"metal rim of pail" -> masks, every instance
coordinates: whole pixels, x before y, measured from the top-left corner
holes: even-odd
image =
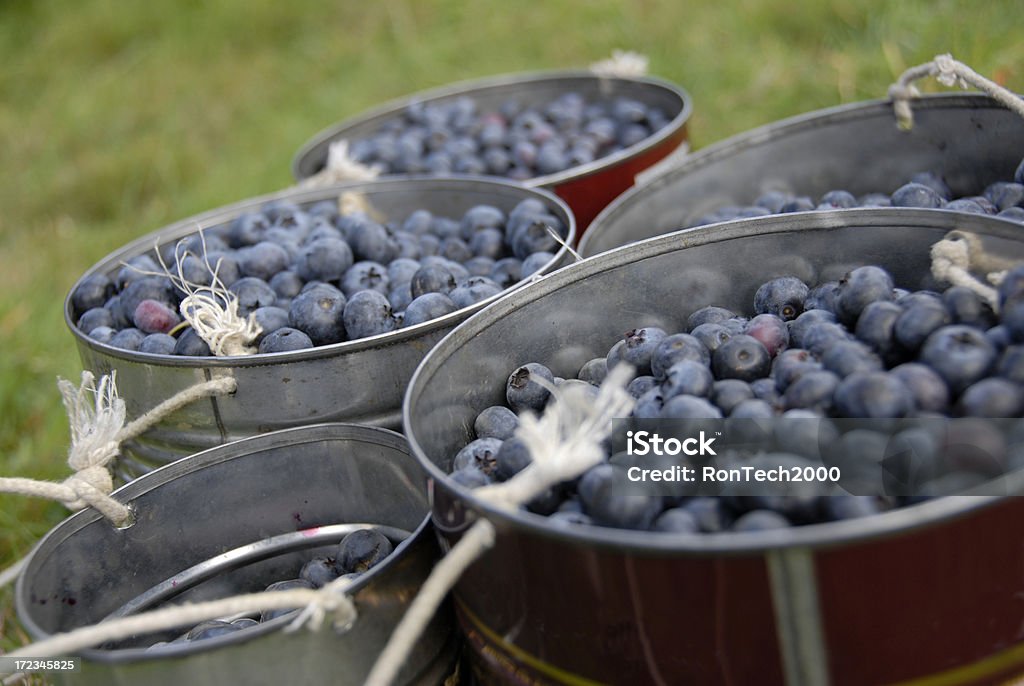
[[[289,189],[251,198],[196,215],[164,227],[135,240],[109,254],[86,271],[69,290],[64,303],[64,322],[80,344],[112,358],[167,367],[198,368],[255,367],[317,359],[399,344],[453,324],[528,283],[529,277],[493,296],[471,306],[416,325],[379,335],[297,351],[225,357],[202,357],[154,354],[123,350],[90,338],[73,321],[71,297],[78,285],[88,276],[107,271],[115,259],[123,259],[149,251],[161,237],[164,243],[195,233],[199,229],[218,225],[273,200],[286,199],[301,203],[330,199],[345,191],[368,189],[385,192],[399,192],[402,188],[414,185],[436,186],[438,192],[457,190],[461,187],[488,187],[527,198],[536,197],[559,211],[567,229],[565,243],[536,274],[543,275],[567,258],[577,232],[574,215],[566,203],[547,189],[528,187],[508,181],[467,175],[413,176],[384,178],[372,181],[343,183],[315,189]]]
[[[112,497],[127,504],[169,482],[201,471],[207,467],[242,458],[267,449],[331,440],[370,443],[409,454],[408,442],[400,433],[384,428],[344,423],[325,423],[285,429],[242,439],[206,450],[159,467],[113,491]],[[112,650],[90,649],[79,651],[81,656],[93,662],[107,664],[120,664],[183,657],[247,642],[280,630],[294,620],[294,614],[290,613],[247,630],[176,646],[169,646],[158,652],[146,652],[146,648],[129,648]],[[27,559],[25,568],[15,584],[15,606],[20,622],[34,639],[41,640],[52,636],[34,621],[25,598],[25,584],[36,559],[53,553],[63,542],[77,532],[103,519],[96,510],[84,509],[71,515],[52,529],[34,546]],[[414,544],[431,524],[429,507],[419,524],[406,539],[396,546],[392,554],[352,584],[351,592],[356,593],[392,567],[400,563],[401,553]]]
[[[293,179],[301,180],[307,177],[299,170],[306,158],[323,145],[342,137],[345,132],[355,126],[396,115],[413,102],[425,102],[458,95],[471,95],[476,91],[568,79],[584,79],[633,82],[661,89],[679,99],[681,106],[679,113],[673,117],[665,127],[638,143],[612,154],[558,173],[534,177],[523,182],[530,187],[549,187],[595,174],[626,160],[642,154],[656,147],[681,129],[690,119],[693,109],[693,100],[685,89],[667,80],[650,76],[625,77],[621,76],[610,77],[600,76],[591,71],[578,69],[538,71],[509,74],[463,81],[419,92],[392,100],[322,130],[306,142],[294,156],[292,164]]]
[[[451,351],[499,321],[508,312],[525,306],[565,286],[597,273],[686,248],[762,234],[822,230],[852,226],[892,226],[894,212],[900,225],[950,230],[961,228],[960,222],[984,224],[984,234],[1023,241],[1020,225],[1011,221],[937,209],[883,208],[855,208],[825,211],[775,215],[710,224],[647,239],[591,257],[558,270],[510,298],[497,303],[474,316],[445,336],[417,367],[405,394],[402,410],[403,428],[412,453],[434,482],[455,495],[467,508],[494,522],[498,529],[511,528],[574,545],[583,545],[653,555],[757,554],[785,548],[824,548],[894,536],[944,520],[953,519],[995,504],[1007,497],[1024,495],[1024,469],[1002,477],[1008,495],[952,495],[862,518],[757,532],[730,532],[715,534],[670,534],[595,526],[568,529],[547,524],[547,517],[519,510],[512,511],[484,502],[468,488],[452,481],[427,455],[412,427],[421,388],[442,368]]]
[[[673,168],[657,176],[643,185],[634,185],[614,199],[596,216],[581,237],[577,252],[586,257],[592,256],[590,246],[604,235],[604,227],[616,223],[618,215],[627,211],[647,194],[673,184],[681,176],[699,171],[703,167],[734,155],[737,151],[764,144],[800,131],[889,114],[894,128],[898,125],[892,111],[892,101],[888,99],[875,99],[830,107],[800,114],[752,129],[712,144],[689,155]],[[911,106],[916,111],[949,108],[986,109],[1006,109],[989,96],[983,94],[957,93],[924,94],[914,99]]]

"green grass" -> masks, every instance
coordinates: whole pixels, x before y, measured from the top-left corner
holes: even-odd
[[[54,381],[58,375],[76,379],[81,367],[62,318],[62,301],[69,287],[88,266],[132,238],[194,213],[289,185],[291,155],[310,135],[333,122],[391,98],[462,79],[515,71],[584,66],[620,47],[649,55],[652,73],[683,84],[696,100],[690,135],[698,147],[763,123],[825,106],[882,96],[902,69],[947,51],[1019,91],[1024,89],[1024,41],[1020,41],[1018,2],[817,0],[706,2],[639,0],[632,2],[398,0],[285,3],[272,0],[154,3],[83,0],[75,3],[10,0],[0,3],[0,214],[0,475],[62,478],[68,431]],[[60,506],[16,497],[0,497],[0,567],[11,563],[65,515]],[[10,627],[10,593],[0,595],[0,650],[22,640]]]

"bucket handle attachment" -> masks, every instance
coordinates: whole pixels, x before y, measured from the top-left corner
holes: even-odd
[[[937,55],[932,61],[907,69],[887,91],[893,103],[894,113],[901,129],[910,130],[913,126],[913,114],[910,102],[921,94],[912,83],[928,76],[933,76],[942,84],[948,87],[958,86],[963,89],[977,88],[1020,116],[1024,118],[1024,100],[1017,94],[982,76],[966,65],[957,61],[950,53]]]

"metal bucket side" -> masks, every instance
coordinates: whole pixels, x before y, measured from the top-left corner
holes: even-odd
[[[116,490],[113,497],[134,507],[138,521],[128,529],[116,530],[93,511],[82,511],[65,520],[38,543],[16,588],[17,613],[35,639],[98,621],[129,600],[184,569],[234,547],[291,531],[315,532],[317,526],[342,522],[386,524],[413,532],[386,561],[369,573],[354,597],[361,616],[351,631],[340,636],[329,630],[286,634],[280,629],[239,633],[193,644],[169,657],[137,648],[83,651],[83,671],[66,675],[66,684],[284,683],[360,683],[439,554],[429,523],[422,475],[401,436],[385,429],[336,424],[326,424],[282,431],[237,442],[170,464]],[[440,611],[401,675],[403,683],[435,684],[451,670],[455,650],[450,609]],[[195,600],[231,591],[209,582],[187,598]]]
[[[762,280],[788,272],[809,280],[835,278],[853,266],[872,262],[889,268],[903,287],[928,286],[928,246],[953,229],[976,232],[992,252],[1024,259],[1024,234],[1012,222],[936,210],[848,210],[768,217],[684,231],[623,248],[561,270],[480,313],[446,337],[421,364],[407,391],[403,417],[411,448],[432,478],[433,518],[440,535],[450,543],[483,511],[499,528],[498,544],[464,576],[455,593],[464,628],[481,661],[508,676],[509,671],[487,656],[519,653],[514,667],[541,683],[625,682],[722,684],[741,683],[750,675],[758,683],[855,683],[862,676],[874,682],[916,678],[982,664],[1010,646],[1020,654],[1019,613],[1014,610],[1019,584],[1001,576],[989,587],[953,559],[977,559],[979,571],[995,563],[1019,570],[1024,564],[1024,548],[978,531],[994,518],[1018,515],[1024,500],[991,496],[946,498],[868,518],[762,533],[678,537],[601,528],[559,529],[528,513],[507,513],[487,505],[446,476],[452,455],[469,439],[475,413],[502,400],[507,371],[527,361],[545,361],[556,375],[571,375],[583,362],[606,351],[622,331],[645,324],[680,329],[690,310],[707,303],[745,309]],[[855,629],[862,632],[868,616],[895,653],[901,646],[922,647],[921,638],[905,639],[908,634],[945,635],[939,646],[961,641],[959,652],[908,654],[893,664],[873,660],[873,643],[860,640],[842,624],[849,607],[862,608]],[[948,571],[930,573],[927,596],[914,593],[883,608],[875,591],[880,582],[857,574],[858,564],[885,568],[890,589],[913,588],[922,568]],[[1024,493],[1024,474],[1008,479],[1008,493]],[[941,623],[924,627],[922,616]],[[1006,668],[1020,670],[1023,657]]]
[[[543,104],[570,90],[578,91],[589,99],[624,96],[664,109],[671,119],[667,126],[640,143],[585,165],[581,165],[559,173],[535,177],[527,182],[528,186],[548,188],[567,201],[576,216],[581,234],[601,209],[633,184],[636,175],[675,150],[687,140],[686,125],[693,111],[692,98],[683,88],[665,80],[648,77],[599,77],[588,71],[549,71],[506,75],[452,84],[394,100],[323,130],[302,146],[293,159],[292,170],[294,178],[301,180],[318,172],[325,164],[330,143],[343,137],[352,140],[373,135],[382,123],[400,114],[412,102],[444,102],[469,95],[483,107],[496,107],[509,98],[515,98],[528,105]]]
[[[678,167],[620,196],[594,220],[580,243],[580,253],[587,257],[636,241],[683,228],[705,214],[726,205],[749,205],[763,192],[776,190],[818,197],[829,190],[844,189],[857,195],[870,192],[892,192],[919,171],[934,171],[943,175],[956,195],[979,194],[988,183],[1011,178],[1024,153],[1024,120],[985,95],[940,94],[921,97],[914,102],[915,124],[911,132],[898,129],[890,101],[870,101],[816,111],[760,127],[716,143],[686,158]]]
[[[243,437],[310,423],[341,421],[396,428],[400,425],[400,402],[408,381],[423,355],[457,324],[499,296],[429,322],[378,336],[296,352],[225,358],[164,356],[124,351],[88,338],[74,324],[70,294],[65,303],[65,321],[75,338],[84,368],[100,375],[116,369],[120,395],[125,399],[129,417],[136,417],[185,388],[219,375],[234,376],[239,388],[231,396],[201,400],[177,412],[139,439],[128,443],[118,466],[127,479],[180,457]],[[117,271],[122,261],[205,228],[220,225],[273,199],[287,199],[303,205],[331,198],[344,191],[361,192],[373,206],[385,213],[402,216],[422,207],[441,214],[464,211],[475,204],[488,203],[507,211],[524,198],[540,198],[563,222],[568,229],[567,243],[575,237],[575,221],[567,206],[550,192],[501,181],[468,177],[436,178],[404,178],[349,184],[314,190],[291,190],[254,198],[190,218],[144,236],[106,257],[82,276]],[[563,246],[539,273],[547,273],[571,259]]]

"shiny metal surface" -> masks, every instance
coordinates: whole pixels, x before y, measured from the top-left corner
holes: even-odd
[[[278,535],[276,555],[264,556],[250,549],[248,563],[202,581],[193,575],[194,586],[174,600],[193,601],[259,589],[274,580],[295,577],[299,565],[350,528],[326,525],[365,522],[383,526],[398,538],[411,531],[387,559],[361,579],[354,597],[360,617],[349,632],[339,635],[332,631],[284,633],[285,616],[252,630],[148,653],[141,647],[84,651],[82,671],[61,676],[67,684],[224,684],[229,683],[360,684],[439,554],[429,523],[423,475],[400,435],[383,429],[340,424],[325,424],[281,431],[225,445],[163,467],[115,491],[114,497],[134,507],[138,521],[130,527],[119,531],[91,510],[77,513],[56,527],[38,544],[15,590],[18,615],[34,639],[97,622],[180,572],[238,547]],[[450,671],[456,650],[449,607],[438,614],[402,673],[402,683],[437,684]],[[300,550],[299,537],[314,547]]]
[[[497,297],[434,320],[383,335],[296,352],[225,358],[165,356],[124,351],[88,338],[74,325],[70,296],[65,304],[65,320],[77,343],[84,368],[100,375],[116,369],[119,392],[126,403],[130,420],[182,390],[215,376],[228,375],[237,379],[238,389],[231,396],[201,400],[173,414],[139,439],[126,444],[117,465],[127,480],[167,462],[232,440],[284,428],[329,421],[341,421],[395,428],[400,426],[400,404],[407,383],[423,355],[453,327]],[[85,274],[116,272],[125,260],[203,229],[220,225],[273,199],[285,198],[302,205],[337,197],[342,191],[361,192],[376,210],[388,217],[404,217],[420,207],[446,216],[459,216],[472,205],[488,203],[507,211],[526,198],[541,199],[568,229],[567,242],[571,244],[575,236],[575,221],[565,204],[551,193],[501,181],[468,177],[432,178],[404,177],[311,190],[291,190],[255,198],[186,219],[134,241],[105,258]],[[539,273],[548,273],[570,259],[564,246]]]
[[[685,227],[702,216],[722,206],[751,204],[764,191],[778,190],[817,197],[832,189],[845,189],[857,195],[870,192],[892,192],[920,170],[942,173],[955,195],[976,194],[993,181],[1010,180],[1024,153],[1024,120],[985,95],[940,94],[924,96],[914,102],[915,124],[910,132],[898,129],[890,101],[869,101],[812,112],[748,131],[703,149],[687,157],[682,164],[641,186],[635,186],[611,203],[593,221],[579,244],[580,253],[588,256]]]
[[[612,155],[554,174],[535,177],[525,182],[532,187],[553,187],[566,181],[596,173],[629,157],[641,154],[657,146],[683,127],[693,112],[692,99],[684,89],[664,80],[648,77],[599,77],[590,71],[566,70],[505,75],[457,83],[399,98],[327,128],[317,134],[301,147],[293,159],[292,172],[298,181],[317,173],[325,165],[329,143],[342,138],[352,140],[368,137],[376,133],[383,122],[403,112],[411,102],[443,102],[469,95],[483,108],[496,108],[509,99],[515,99],[527,106],[545,104],[568,91],[576,91],[588,99],[623,97],[633,98],[647,105],[661,107],[671,118],[667,126],[644,141]]]

